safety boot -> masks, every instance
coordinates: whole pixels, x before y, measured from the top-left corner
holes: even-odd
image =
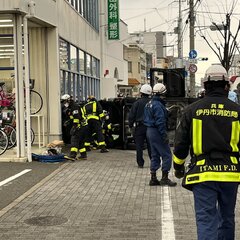
[[[70,152],[70,155],[69,156],[65,156],[65,158],[69,160],[74,161],[76,160],[77,153],[75,152]]]
[[[151,172],[151,178],[149,184],[151,186],[155,186],[160,185],[160,183],[158,179],[157,180],[156,172]]]
[[[160,185],[163,186],[168,186],[173,187],[177,185],[177,183],[172,181],[168,178],[168,171],[163,171],[162,174],[162,179],[160,181]]]
[[[106,153],[110,151],[106,148],[106,147],[102,147],[100,151],[102,153]]]
[[[86,152],[82,152],[78,158],[80,160],[87,160],[87,153]]]
[[[89,146],[87,146],[85,147],[87,152],[90,152],[91,151],[91,147]]]

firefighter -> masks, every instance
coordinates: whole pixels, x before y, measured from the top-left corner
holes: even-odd
[[[72,110],[73,126],[70,132],[71,136],[71,144],[70,155],[68,158],[71,160],[75,160],[80,159],[78,160],[83,160],[87,159],[87,155],[85,146],[85,142],[87,138],[88,134],[88,123],[82,108],[79,105],[75,104]],[[80,156],[78,159],[77,156],[79,150]]]
[[[171,168],[172,158],[167,132],[167,124],[168,114],[167,110],[165,106],[165,102],[163,99],[166,92],[166,87],[161,83],[156,83],[153,88],[153,92],[154,96],[153,96],[152,100],[147,103],[144,110],[144,123],[147,127],[147,138],[150,143],[151,151],[151,159],[150,168],[151,178],[149,184],[150,186],[161,185],[172,186],[170,187],[176,186],[176,182],[171,181],[168,177],[169,172]],[[156,173],[160,167],[161,165],[162,171],[162,179],[159,181],[157,178]],[[160,163],[162,158],[162,164]]]
[[[101,104],[97,101],[95,97],[91,95],[91,96],[88,97],[88,102],[83,106],[83,110],[88,122],[89,135],[87,136],[94,136],[97,140],[98,147],[102,150],[99,151],[102,153],[110,152],[109,151],[106,147],[102,130],[101,122],[104,117],[103,109],[102,108]],[[86,143],[90,145],[90,138]]]
[[[70,144],[71,140],[70,131],[73,125],[72,124],[72,113],[73,101],[71,101],[71,97],[69,94],[65,94],[61,96],[61,104],[62,122],[62,138],[65,144]]]
[[[146,134],[147,128],[144,124],[143,120],[144,116],[144,108],[146,104],[150,101],[150,97],[152,93],[152,88],[149,84],[146,84],[142,85],[140,90],[141,98],[134,102],[132,106],[130,111],[128,121],[129,119],[129,126],[132,130],[135,143],[136,147],[136,160],[139,168],[143,168],[145,162],[143,156],[143,155],[144,144],[146,140],[149,158],[151,159],[151,154],[150,145],[147,139]]]
[[[235,209],[238,187],[240,180],[239,152],[240,120],[240,106],[234,102],[228,99],[228,77],[225,68],[220,65],[214,64],[207,69],[204,80],[204,87],[206,91],[205,97],[187,107],[184,112],[176,131],[174,147],[174,162],[175,176],[179,178],[183,178],[182,186],[193,192],[198,238],[199,240],[234,239],[235,223]],[[185,160],[188,156],[190,150],[191,163],[186,174],[185,172]]]

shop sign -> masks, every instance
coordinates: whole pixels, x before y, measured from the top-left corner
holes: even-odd
[[[108,39],[111,40],[119,40],[119,0],[108,0]]]

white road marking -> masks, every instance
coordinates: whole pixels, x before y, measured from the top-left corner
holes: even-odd
[[[11,181],[29,172],[30,171],[32,171],[32,169],[26,169],[22,171],[17,174],[14,175],[0,182],[0,186],[2,186]]]
[[[175,240],[174,221],[173,215],[171,198],[169,188],[169,187],[164,186],[166,187],[162,187],[161,196],[161,200],[162,206],[161,204],[162,222],[162,240]]]

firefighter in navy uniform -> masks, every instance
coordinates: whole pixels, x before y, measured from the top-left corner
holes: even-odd
[[[165,106],[164,96],[166,92],[166,87],[161,83],[156,83],[153,88],[153,93],[154,95],[151,100],[146,105],[144,111],[144,123],[147,127],[147,138],[150,143],[151,151],[151,161],[150,168],[151,178],[149,184],[151,186],[161,185],[164,186],[164,185],[172,187],[176,186],[176,182],[169,179],[168,175],[171,168],[172,162],[172,154],[170,149],[168,136],[167,131],[167,126],[168,114],[167,110]],[[162,177],[160,181],[157,178],[156,174],[160,166],[162,171]]]
[[[88,125],[87,120],[84,114],[83,110],[79,105],[75,104],[73,107],[72,112],[73,126],[70,132],[71,136],[71,146],[69,159],[74,160],[80,159],[84,160],[87,159],[87,155],[85,145],[85,141],[87,140],[88,134]],[[78,159],[77,156],[78,152],[80,153],[80,157]]]
[[[149,84],[145,84],[143,85],[142,85],[140,90],[141,98],[134,102],[132,106],[130,111],[128,121],[129,119],[129,128],[134,129],[133,132],[133,136],[135,141],[136,147],[136,160],[139,168],[143,168],[145,162],[143,158],[143,154],[144,144],[146,140],[149,158],[151,159],[151,154],[150,145],[147,139],[146,134],[147,128],[144,124],[144,108],[146,104],[150,101],[150,97],[152,93],[152,88]]]
[[[94,136],[94,138],[96,138],[98,146],[98,148],[102,149],[99,151],[102,153],[110,152],[109,151],[106,147],[106,145],[102,131],[102,124],[101,122],[102,120],[105,116],[101,105],[96,99],[94,96],[89,96],[88,98],[88,102],[83,106],[83,110],[88,122],[88,127],[89,131],[87,144],[89,144],[91,140],[90,137],[90,136]]]
[[[183,179],[182,185],[193,192],[198,236],[198,240],[233,240],[235,232],[235,209],[238,187],[240,180],[239,153],[240,121],[240,106],[232,101],[228,99],[228,79],[226,70],[220,64],[214,64],[207,69],[204,80],[204,86],[206,93],[204,98],[188,106],[185,110],[176,131],[174,147],[174,162],[175,176]],[[184,164],[189,152],[190,150],[191,163],[186,174]]]

